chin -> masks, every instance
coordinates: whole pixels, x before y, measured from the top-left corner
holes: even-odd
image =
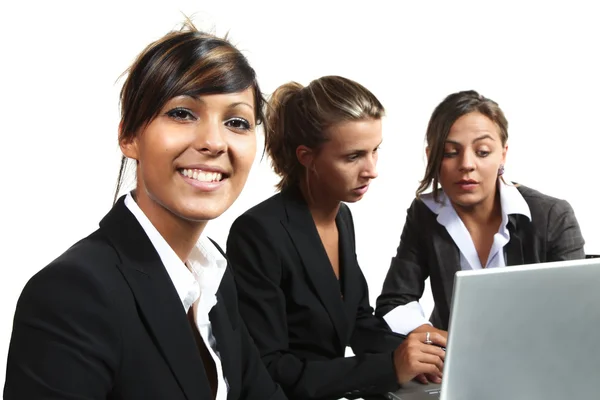
[[[225,198],[221,199],[208,199],[201,201],[197,201],[183,205],[171,211],[181,218],[189,221],[198,222],[209,221],[217,218],[223,214],[228,209],[231,204]]]
[[[451,198],[450,199],[452,203],[464,208],[469,208],[481,203],[482,199],[478,196],[470,195],[458,195],[460,196],[455,196]]]
[[[361,196],[357,197],[352,197],[342,201],[349,203],[354,203],[360,201],[363,197],[364,196]]]
[[[342,202],[349,203],[354,203],[360,201],[364,196],[364,194],[360,195],[351,194],[349,195],[348,195],[344,198],[341,199]]]

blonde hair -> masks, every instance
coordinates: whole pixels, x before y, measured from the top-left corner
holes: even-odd
[[[316,150],[328,140],[327,129],[339,123],[369,119],[380,119],[385,113],[384,108],[377,98],[368,89],[356,82],[340,76],[325,76],[312,81],[306,88],[296,82],[289,82],[276,89],[268,103],[265,120],[265,150],[270,158],[273,169],[282,178],[277,185],[278,190],[298,183],[304,173],[304,168],[297,159],[296,150],[298,146],[303,145]]]

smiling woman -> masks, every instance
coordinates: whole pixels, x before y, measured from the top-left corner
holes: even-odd
[[[122,116],[119,139],[123,155],[115,197],[120,189],[127,158],[137,161],[137,203],[148,208],[145,212],[173,214],[185,220],[206,221],[223,213],[239,195],[248,175],[256,151],[255,126],[262,121],[262,96],[255,79],[254,72],[240,52],[232,46],[222,46],[222,40],[205,35],[200,44],[197,37],[176,35],[167,36],[150,46],[135,62],[121,92]],[[168,53],[161,51],[165,46],[170,49]]]
[[[123,134],[120,141],[123,154],[137,162],[137,178],[136,201],[147,214],[163,214],[161,218],[172,218],[183,221],[204,222],[215,218],[224,212],[239,195],[247,179],[256,151],[254,100],[254,88],[246,88],[237,93],[215,94],[205,94],[198,97],[189,94],[179,95],[168,101],[140,134],[133,137]]]
[[[119,198],[93,234],[78,242],[32,278],[25,287],[17,304],[8,359],[4,399],[76,398],[97,399],[286,399],[282,392],[270,378],[239,315],[235,286],[224,255],[218,245],[203,235],[204,226],[227,210],[239,195],[247,179],[256,151],[255,126],[262,121],[263,100],[254,72],[243,55],[227,41],[198,31],[188,22],[181,31],[172,32],[145,48],[131,67],[121,93],[121,121],[118,141],[123,153],[117,193],[129,158],[136,163],[137,184],[135,190]]]

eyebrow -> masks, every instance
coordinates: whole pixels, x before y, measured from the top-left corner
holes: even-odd
[[[243,105],[248,107],[252,110],[254,110],[254,107],[248,103],[244,102],[236,102],[231,104],[227,107],[231,109],[236,107],[240,105]]]
[[[482,135],[473,140],[473,143],[486,139],[489,139],[493,141],[496,140],[489,134],[485,134],[483,135]],[[446,143],[449,143],[461,146],[462,144],[456,141],[446,139]]]
[[[355,150],[350,150],[344,153],[349,154],[363,154],[369,150],[359,149],[353,149]],[[382,145],[383,139],[382,139],[377,146],[374,147],[376,148]]]

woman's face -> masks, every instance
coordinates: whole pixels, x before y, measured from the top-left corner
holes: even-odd
[[[323,193],[322,197],[337,201],[352,202],[360,200],[368,190],[370,182],[378,176],[376,168],[378,157],[378,148],[382,141],[382,125],[380,119],[369,119],[365,120],[345,122],[337,124],[329,128],[327,132],[329,140],[321,146],[309,163],[303,162],[309,174],[309,181],[312,181],[311,190],[317,190]]]
[[[439,174],[439,180],[442,188],[453,204],[465,208],[473,207],[486,201],[493,201],[496,189],[499,167],[505,163],[507,146],[503,145],[497,125],[487,117],[477,112],[472,112],[462,116],[453,123],[444,145],[444,152]]]
[[[173,98],[166,103],[156,118],[138,132],[134,139],[121,143],[121,149],[126,156],[137,161],[137,181],[136,200],[146,214],[167,212],[185,220],[198,222],[211,220],[219,216],[231,206],[243,189],[256,153],[254,95],[252,87],[243,91],[230,94],[214,94],[197,97],[181,96]]]

